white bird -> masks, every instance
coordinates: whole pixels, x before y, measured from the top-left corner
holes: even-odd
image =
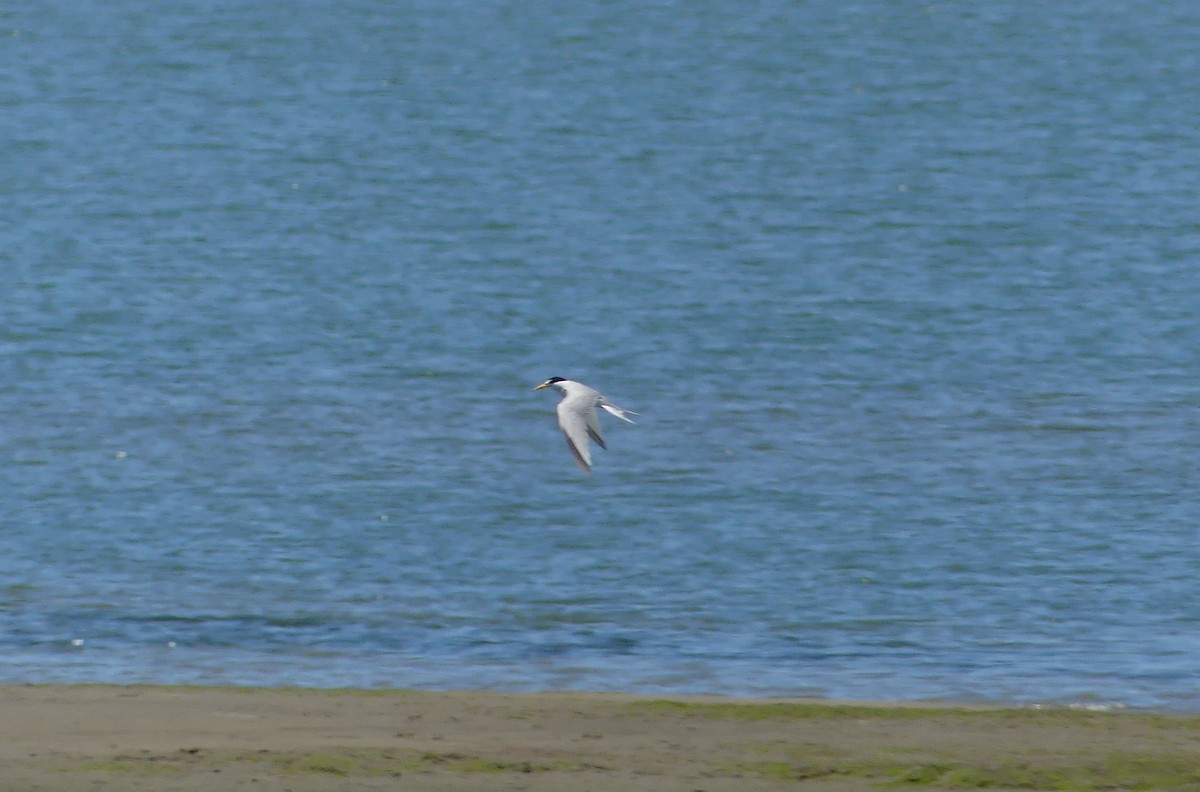
[[[608,401],[604,395],[594,389],[579,382],[559,377],[551,377],[535,387],[534,391],[550,387],[561,393],[563,397],[557,406],[558,423],[566,439],[567,444],[576,461],[585,473],[590,475],[591,463],[589,437],[606,450],[606,445],[601,435],[595,407],[600,407],[609,413],[629,423],[634,423],[627,415],[639,415],[634,411],[623,409]]]

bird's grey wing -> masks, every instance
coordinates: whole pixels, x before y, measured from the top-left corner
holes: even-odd
[[[593,411],[585,406],[581,411],[579,403],[571,404],[572,400],[565,399],[559,403],[557,410],[559,423],[569,448],[578,464],[585,472],[590,474],[591,464],[588,437],[592,432],[588,424],[587,414]]]
[[[599,423],[595,410],[589,408],[584,414],[587,432],[588,436],[592,438],[601,448],[606,450],[606,445],[601,435]]]

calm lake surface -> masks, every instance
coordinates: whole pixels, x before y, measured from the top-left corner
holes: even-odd
[[[1200,711],[1200,322],[1200,5],[1011,2],[493,2],[107,3],[82,0],[0,10],[0,683],[97,682],[603,690],[1059,703]],[[576,469],[554,424],[554,397],[529,390],[550,375],[578,378],[641,414],[637,427],[603,418],[608,444],[589,480]]]

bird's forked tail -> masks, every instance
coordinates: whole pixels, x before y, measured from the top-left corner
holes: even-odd
[[[608,403],[602,403],[600,406],[606,411],[620,419],[632,424],[635,423],[628,415],[639,415],[639,413],[631,410],[627,410]]]

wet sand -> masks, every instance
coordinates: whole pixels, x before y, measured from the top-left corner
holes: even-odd
[[[250,790],[307,792],[311,790],[629,790],[633,792],[719,792],[796,789],[835,792],[899,787],[931,789],[1200,789],[1200,717],[1049,709],[855,704],[817,701],[674,697],[669,699],[605,694],[286,690],[145,686],[0,686],[0,790]]]

